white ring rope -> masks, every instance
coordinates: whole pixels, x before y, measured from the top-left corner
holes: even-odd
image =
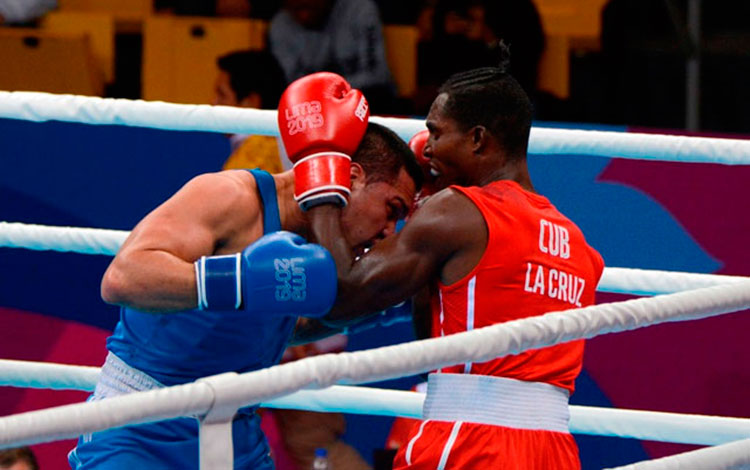
[[[203,105],[186,105],[146,101],[102,98],[30,92],[0,92],[0,117],[36,121],[55,120],[91,124],[136,126],[172,130],[184,130],[267,135],[279,135],[275,111]],[[670,161],[718,163],[736,165],[750,165],[750,140],[660,135],[602,131],[557,129],[534,127],[531,132],[528,152],[533,154],[584,155]],[[425,128],[423,120],[373,117],[372,121],[387,125],[407,141],[417,132]]]
[[[68,227],[4,222],[0,221],[0,247],[22,248],[34,250],[49,250],[87,254],[106,255],[115,255],[130,232],[126,231],[105,229]]]
[[[614,267],[605,267],[596,291],[603,292],[642,295],[647,296],[665,294],[730,283],[741,282],[750,280],[750,278],[743,276],[736,276],[694,273]]]
[[[339,382],[352,384],[383,380],[419,373],[466,361],[483,362],[497,357],[578,339],[590,338],[600,334],[624,331],[665,322],[705,318],[750,307],[750,280],[650,298],[643,298],[559,312],[508,322],[457,334],[359,352],[323,355],[244,374],[228,373],[206,378],[194,383],[111,398],[101,401],[70,405],[0,418],[0,448],[68,438],[109,428],[181,416],[204,415],[214,409],[235,409],[250,404],[263,402],[305,388],[324,388]]]
[[[637,463],[610,469],[608,470],[694,470],[699,469],[722,470],[748,470],[750,466],[750,439],[742,440],[725,444],[661,458]]]
[[[570,409],[570,433],[582,434],[700,445],[716,445],[750,437],[750,419],[591,407],[572,405]],[[425,394],[420,393],[364,387],[332,386],[322,390],[303,390],[263,403],[262,407],[328,412],[338,412],[396,417],[421,418]],[[93,391],[100,368],[20,361],[0,360],[0,386],[66,389]]]
[[[130,235],[128,231],[88,228],[60,227],[18,223],[0,222],[0,247],[22,248],[36,250],[52,250],[88,254],[115,255],[122,243]],[[690,273],[610,267],[606,267],[597,288],[598,292],[620,293],[642,295],[658,295],[729,283],[747,281],[748,277],[707,274]]]
[[[30,92],[0,92],[0,117],[41,122],[53,120],[98,125],[119,125],[181,131],[202,131],[228,133],[253,133],[261,135],[278,135],[277,111],[221,106],[176,104],[154,101],[103,98],[61,94]]]
[[[654,441],[701,445],[717,445],[742,439],[750,438],[750,419],[740,418],[671,413],[594,407],[570,406],[570,424],[571,432],[590,435],[618,437]]]
[[[100,367],[82,366],[14,360],[0,359],[0,386],[7,386],[61,390],[93,391],[100,372]]]

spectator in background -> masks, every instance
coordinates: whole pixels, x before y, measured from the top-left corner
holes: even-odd
[[[0,470],[40,470],[36,459],[32,451],[29,447],[22,447],[12,449],[0,450]]]
[[[217,59],[217,64],[220,70],[215,82],[215,96],[212,104],[216,105],[265,109],[276,109],[280,96],[286,86],[284,75],[278,63],[272,55],[265,51],[248,50],[232,52]],[[283,146],[275,137],[269,136],[235,134],[230,137],[232,153],[224,165],[224,169],[259,168],[270,173],[277,173],[292,167],[283,150]]]
[[[605,69],[604,89],[606,106],[602,108],[604,121],[609,123],[678,128],[684,125],[684,79],[685,73],[683,43],[672,20],[669,7],[664,2],[651,2],[634,0],[620,1],[608,1],[602,11],[602,21],[601,40]]]
[[[415,107],[418,114],[426,114],[437,93],[438,87],[450,76],[458,72],[484,66],[495,66],[499,61],[488,44],[479,38],[469,36],[470,32],[483,27],[474,25],[470,12],[475,9],[483,9],[482,3],[477,0],[438,0],[435,4],[427,3],[422,18],[422,32],[423,38],[418,47],[418,90],[415,99]],[[431,30],[427,27],[432,16]]]
[[[24,24],[32,22],[36,20],[57,7],[57,0],[0,0],[0,24]]]
[[[475,0],[426,0],[417,24],[420,29],[420,43],[418,57],[418,83],[419,89],[416,99],[417,112],[425,114],[436,94],[438,86],[454,73],[484,66],[496,66],[500,59],[497,50],[499,42],[503,41],[510,49],[512,56],[511,73],[534,102],[536,98],[538,67],[544,48],[544,35],[539,14],[531,0],[505,0],[497,1]]]
[[[486,26],[482,31],[482,39],[495,47],[500,39],[509,45],[512,59],[510,72],[534,103],[538,92],[537,83],[539,63],[545,47],[545,38],[540,16],[532,0],[513,0],[491,1],[484,0],[484,22]]]
[[[747,85],[750,68],[750,2],[703,2],[700,12],[700,42],[695,44],[688,30],[688,2],[654,2],[643,0],[609,0],[603,8],[601,34],[603,77],[597,79],[603,86],[602,106],[596,119],[607,123],[678,129],[686,127],[686,61],[692,58],[700,58],[699,129],[726,132],[750,132],[750,90]]]
[[[289,82],[313,72],[328,71],[340,74],[355,88],[360,89],[366,96],[374,113],[389,113],[395,102],[395,87],[386,61],[381,22],[376,5],[370,0],[285,0],[283,9],[276,14],[271,21],[269,33],[269,48],[280,63]]]

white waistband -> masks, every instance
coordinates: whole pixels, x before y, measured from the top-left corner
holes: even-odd
[[[147,391],[165,387],[166,386],[149,375],[129,365],[113,353],[109,352],[103,365],[93,394],[88,401],[94,401],[141,391]],[[237,416],[244,415],[253,416],[257,405],[239,408]]]
[[[110,351],[102,367],[92,400],[95,400],[127,394],[134,392],[151,390],[164,387],[165,386],[147,374],[136,369],[130,366],[121,359]]]
[[[423,411],[424,419],[443,421],[458,421],[494,425],[520,429],[543,430],[569,433],[568,425],[569,417],[568,399],[569,395],[567,390],[545,383],[520,381],[515,379],[479,375],[463,374],[435,373],[429,375],[427,393]]]

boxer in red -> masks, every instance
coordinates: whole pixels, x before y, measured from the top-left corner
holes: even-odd
[[[331,250],[338,267],[339,287],[336,305],[323,320],[327,325],[343,325],[429,289],[430,313],[422,317],[415,310],[415,322],[431,321],[430,334],[435,337],[560,310],[590,305],[604,265],[601,256],[586,242],[580,229],[534,189],[527,167],[526,154],[532,114],[530,100],[515,80],[502,67],[479,69],[455,75],[444,84],[432,106],[426,122],[429,134],[422,152],[437,192],[418,208],[398,234],[375,245],[367,254],[356,259],[341,235],[338,207],[324,204],[308,211],[319,242]],[[580,469],[577,447],[568,430],[568,399],[582,366],[583,341],[576,341],[480,363],[466,363],[444,368],[430,375],[424,411],[425,420],[415,426],[406,445],[398,452],[394,469]]]

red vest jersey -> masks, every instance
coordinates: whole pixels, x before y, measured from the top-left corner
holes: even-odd
[[[504,322],[593,304],[596,287],[604,267],[600,254],[587,244],[580,229],[562,214],[543,196],[526,191],[513,181],[503,180],[481,187],[450,187],[469,198],[483,214],[488,230],[488,244],[480,261],[474,269],[462,279],[450,285],[439,284],[439,293],[432,298],[432,336],[442,336]],[[584,342],[580,340],[499,358],[483,363],[468,363],[441,369],[442,372],[467,373],[507,377],[526,381],[543,382],[573,391],[575,379],[581,370]]]

